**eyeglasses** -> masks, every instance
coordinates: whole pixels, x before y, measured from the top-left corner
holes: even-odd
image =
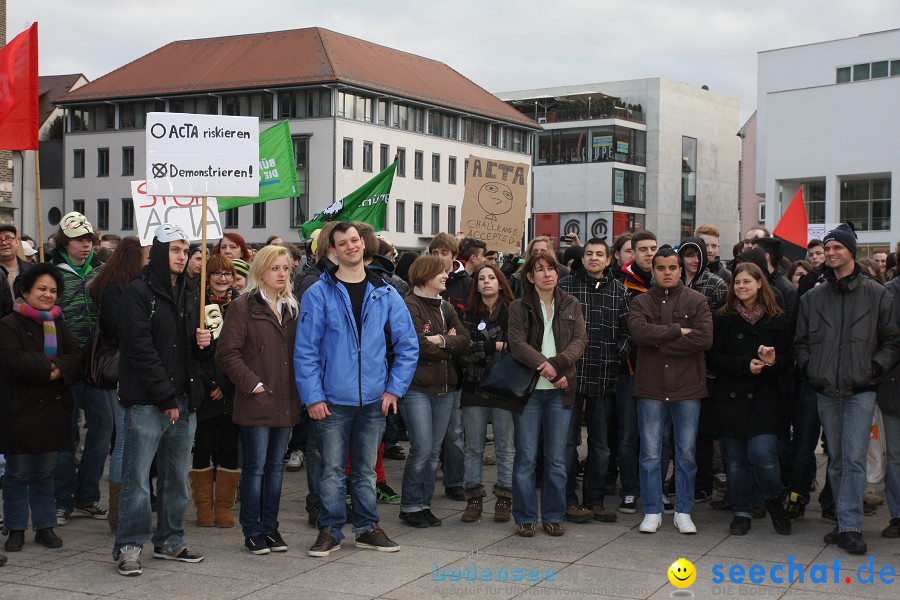
[[[234,276],[234,272],[230,271],[226,272],[214,272],[209,275],[212,277],[223,278],[230,278]]]
[[[15,242],[16,238],[13,236],[4,236],[0,237],[0,244],[10,243],[11,244]]]

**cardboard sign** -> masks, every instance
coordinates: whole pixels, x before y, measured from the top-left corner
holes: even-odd
[[[134,216],[139,238],[143,246],[152,244],[154,231],[161,224],[168,223],[180,226],[188,236],[190,241],[200,241],[202,237],[202,197],[180,197],[147,195],[147,181],[131,181]],[[216,198],[207,196],[207,241],[221,239],[223,230],[218,211]]]
[[[232,196],[255,197],[259,195],[259,118],[177,113],[148,113],[146,126],[147,164],[147,190],[150,195],[199,197],[206,196]]]
[[[484,158],[469,155],[467,177],[461,213],[460,229],[465,235],[485,242],[488,249],[514,253],[519,252],[525,231],[525,218],[527,199],[527,182],[530,165]]]

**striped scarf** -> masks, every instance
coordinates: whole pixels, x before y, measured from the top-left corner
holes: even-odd
[[[55,320],[62,316],[61,310],[58,306],[54,305],[50,311],[40,311],[32,307],[20,299],[15,302],[15,311],[29,319],[41,324],[43,328],[43,339],[44,343],[43,352],[44,356],[58,356],[58,345],[57,330]]]

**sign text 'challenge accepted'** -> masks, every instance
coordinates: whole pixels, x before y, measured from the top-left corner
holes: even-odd
[[[259,126],[257,117],[241,117],[176,113],[148,113],[146,132],[147,158],[147,194],[161,196],[237,196],[256,197],[259,192]]]

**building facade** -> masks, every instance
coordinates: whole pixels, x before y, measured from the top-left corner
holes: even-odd
[[[742,237],[751,228],[766,227],[766,209],[765,198],[756,193],[756,181],[757,115],[755,111],[741,128],[738,134],[741,139],[741,157],[739,173],[739,195],[740,233]]]

